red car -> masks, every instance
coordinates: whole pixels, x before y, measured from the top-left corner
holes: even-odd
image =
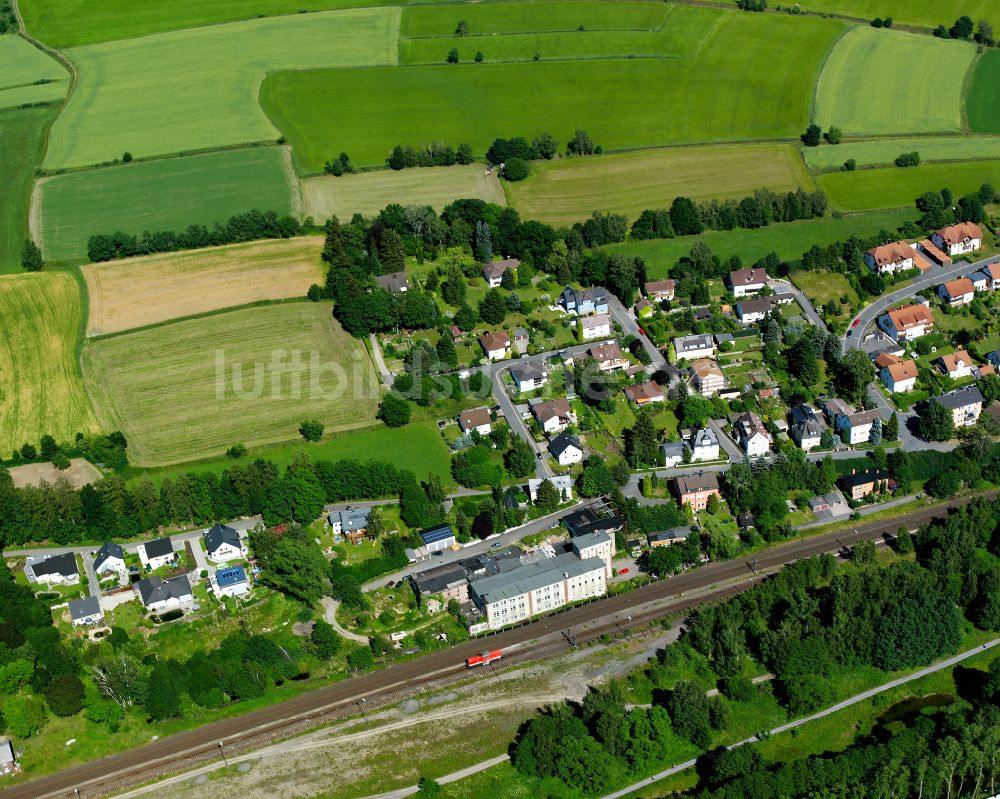
[[[628,567],[624,567],[618,571],[619,576],[620,575],[625,575],[629,574],[630,571]]]
[[[644,336],[648,334],[646,332],[643,327],[639,327],[639,330],[640,334]]]
[[[852,324],[852,327],[855,327],[859,325],[860,319],[855,319]]]

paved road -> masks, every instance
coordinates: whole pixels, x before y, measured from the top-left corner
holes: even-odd
[[[632,335],[640,340],[650,357],[652,370],[657,370],[666,366],[667,362],[663,354],[646,335],[641,332],[640,327],[630,310],[625,308],[618,298],[609,292],[607,292],[609,311],[611,315],[625,333]]]
[[[773,279],[768,281],[768,286],[777,293],[792,293],[795,297],[806,318],[816,327],[824,332],[828,332],[827,326],[803,292],[796,287],[792,282]]]
[[[377,335],[371,332],[370,337],[371,350],[376,365],[381,375],[383,382],[388,388],[392,387],[394,380],[392,373],[388,369],[385,363]]]
[[[730,460],[734,463],[739,463],[743,462],[745,458],[745,454],[726,432],[720,420],[711,419],[708,424],[715,433],[718,438],[721,447],[727,454]]]
[[[942,670],[950,668],[1000,644],[1000,639],[993,640],[905,676],[892,680],[875,688],[864,691],[812,715],[776,727],[769,731],[767,735],[776,735],[802,726],[812,721],[826,717],[879,694]],[[696,765],[698,759],[691,759],[602,797],[601,799],[620,799],[644,787]],[[726,748],[731,749],[761,740],[759,736],[752,736]]]

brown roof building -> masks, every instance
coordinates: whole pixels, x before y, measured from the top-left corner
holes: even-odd
[[[648,381],[643,383],[626,386],[624,392],[630,401],[634,402],[639,407],[651,402],[662,402],[664,399],[663,389],[654,381]]]

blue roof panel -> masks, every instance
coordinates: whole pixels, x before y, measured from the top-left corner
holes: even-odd
[[[450,526],[446,525],[436,527],[420,532],[420,537],[425,545],[445,540],[451,537],[454,537],[454,533]]]
[[[216,576],[218,584],[221,588],[239,584],[247,581],[247,576],[245,571],[242,566],[238,566],[217,571]]]

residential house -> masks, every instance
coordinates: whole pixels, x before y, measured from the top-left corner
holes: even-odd
[[[407,292],[409,287],[408,281],[404,272],[393,273],[376,276],[376,281],[381,288],[393,294],[401,294]]]
[[[634,304],[634,310],[636,317],[640,319],[652,316],[655,310],[654,304],[646,298],[641,298]]]
[[[549,451],[561,466],[568,466],[583,461],[583,449],[581,443],[577,437],[566,432],[562,432],[549,443]]]
[[[125,553],[121,546],[112,542],[105,542],[96,554],[94,560],[94,570],[98,580],[104,579],[111,576],[116,576],[120,582],[124,582],[128,576],[128,570],[125,560]]]
[[[588,355],[595,360],[598,366],[601,371],[610,371],[618,369],[623,369],[628,366],[628,362],[624,357],[618,343],[608,343],[590,347],[587,351]]]
[[[989,290],[992,284],[992,279],[989,273],[984,270],[975,273],[969,276],[976,293],[980,293]]]
[[[648,543],[651,549],[685,543],[691,531],[689,527],[677,527],[662,531],[652,532],[647,535]]]
[[[560,303],[567,312],[583,316],[594,313],[607,313],[609,308],[605,289],[599,287],[583,290],[565,286],[560,299]]]
[[[79,583],[80,575],[75,555],[72,551],[42,558],[31,556],[27,558],[24,568],[24,572],[30,583],[41,583],[47,585],[67,585]]]
[[[963,222],[958,224],[943,228],[933,233],[931,239],[936,246],[954,257],[977,251],[982,247],[983,234],[979,226],[971,222]]]
[[[838,481],[839,485],[847,494],[851,500],[858,501],[873,493],[880,492],[889,488],[889,475],[886,470],[879,468],[871,468],[863,471],[852,469],[851,474],[842,476]]]
[[[501,360],[508,357],[508,353],[511,343],[510,338],[505,331],[498,331],[496,332],[486,332],[481,335],[479,339],[480,344],[487,358],[491,360]]]
[[[580,560],[587,560],[593,558],[599,559],[605,563],[605,577],[609,580],[612,576],[612,560],[615,550],[614,537],[605,532],[593,532],[582,535],[576,536],[571,539],[570,544],[572,550]]]
[[[134,590],[143,605],[149,610],[155,612],[161,612],[183,606],[194,601],[189,580],[185,574],[166,580],[154,575],[140,581],[134,585]]]
[[[611,535],[623,530],[625,521],[619,516],[600,516],[593,506],[587,506],[564,516],[562,522],[569,532],[571,537],[586,535],[597,532],[602,532]]]
[[[681,506],[690,505],[694,511],[704,510],[707,506],[708,498],[713,495],[721,497],[718,478],[716,474],[710,472],[677,477],[674,481],[675,492]]]
[[[755,527],[756,520],[753,514],[748,512],[746,512],[737,514],[737,524],[740,530],[748,530]]]
[[[512,343],[514,352],[519,355],[523,355],[527,353],[529,344],[529,334],[526,328],[518,327],[512,331],[513,336]]]
[[[972,371],[973,376],[977,381],[983,379],[984,377],[997,374],[997,369],[991,364],[986,364],[974,367]]]
[[[826,412],[834,429],[838,431],[847,431],[847,443],[854,445],[869,441],[874,420],[880,416],[877,409],[858,411],[840,399],[833,399],[827,403]]]
[[[419,602],[430,596],[441,596],[442,600],[446,603],[453,599],[462,604],[469,601],[469,578],[465,568],[461,563],[451,563],[436,566],[410,576],[410,582]]]
[[[796,299],[792,293],[782,293],[764,297],[746,300],[736,304],[737,314],[742,324],[750,324],[757,323],[779,306],[791,304]]]
[[[0,774],[8,775],[20,772],[20,766],[17,761],[15,752],[12,743],[8,737],[4,736],[0,736]]]
[[[749,457],[758,457],[769,454],[772,441],[772,437],[760,417],[755,412],[746,412],[738,418],[735,425],[738,435],[740,445]]]
[[[446,524],[436,526],[426,529],[419,533],[423,545],[430,552],[440,551],[454,547],[456,544],[456,539],[455,534],[450,525]]]
[[[520,392],[532,391],[545,385],[548,379],[547,373],[543,365],[530,361],[521,362],[511,368],[510,372],[515,384]]]
[[[937,359],[936,363],[944,374],[951,378],[956,380],[971,376],[975,363],[969,354],[962,350],[944,355]]]
[[[917,363],[911,359],[902,360],[899,356],[886,352],[882,352],[875,359],[875,365],[879,372],[879,376],[889,393],[903,393],[913,390],[918,374]]]
[[[865,252],[864,259],[869,268],[881,276],[890,275],[915,268],[916,253],[908,243],[900,240],[873,248]]]
[[[758,293],[767,285],[768,276],[765,269],[743,269],[730,272],[725,282],[734,296],[738,298]]]
[[[241,565],[217,570],[210,580],[212,589],[217,597],[230,596],[242,596],[250,593],[251,585],[247,573]]]
[[[230,561],[240,559],[245,556],[245,549],[238,531],[228,526],[217,523],[203,534],[209,560],[215,563],[226,563]]]
[[[714,356],[716,351],[716,344],[711,334],[703,334],[701,335],[691,335],[674,338],[673,343],[677,360],[685,359],[690,360],[701,358],[710,358]]]
[[[808,501],[809,509],[814,513],[831,510],[836,510],[844,505],[844,500],[842,495],[839,491],[833,490],[826,494],[812,497]]]
[[[919,303],[915,303],[898,309],[892,310],[881,316],[877,324],[897,342],[909,341],[933,332],[934,323],[932,313],[926,305]]]
[[[715,431],[708,427],[693,432],[688,440],[692,453],[692,463],[719,460],[721,456],[719,439]]]
[[[459,426],[463,433],[468,434],[474,430],[484,436],[488,435],[492,429],[492,421],[489,409],[485,407],[479,407],[471,409],[465,410],[460,413],[458,418]]]
[[[516,270],[520,264],[519,259],[505,259],[498,261],[493,261],[483,266],[482,273],[489,287],[494,288],[499,287],[502,282],[503,275],[510,269]]]
[[[529,496],[532,502],[537,501],[537,492],[539,487],[544,480],[548,480],[558,491],[563,502],[572,500],[573,496],[573,479],[568,475],[557,475],[549,478],[533,478],[528,480],[528,490]]]
[[[331,528],[331,532],[335,535],[346,537],[351,543],[358,544],[366,535],[371,508],[367,507],[351,508],[333,511],[328,514],[327,520]]]
[[[1000,350],[994,350],[987,353],[986,357],[990,364],[991,364],[995,367],[1000,367]]]
[[[449,332],[453,339],[457,339],[461,338],[464,334],[462,330],[458,326],[453,324],[449,328]]]
[[[69,606],[71,621],[74,626],[91,626],[99,624],[103,619],[103,612],[101,609],[98,596],[88,596],[83,598],[70,601]]]
[[[683,463],[686,447],[683,442],[666,442],[661,445],[661,450],[664,460],[664,464],[665,468],[675,468]]]
[[[969,277],[964,277],[944,282],[938,286],[938,294],[944,302],[951,306],[956,307],[968,304],[972,302],[976,290],[973,282]]]
[[[820,446],[823,433],[823,428],[816,416],[815,411],[809,405],[802,404],[794,406],[791,411],[792,423],[790,430],[790,437],[804,451]]]
[[[668,279],[669,280],[652,281],[645,283],[644,290],[646,297],[655,302],[660,302],[666,300],[673,300],[675,296],[676,285],[676,281]]]
[[[583,341],[589,341],[609,337],[612,332],[612,326],[610,316],[606,313],[600,313],[594,315],[583,317],[580,322],[582,337]]]
[[[552,400],[541,402],[531,406],[531,411],[545,434],[557,433],[576,423],[576,415],[566,398],[558,398]]]
[[[976,423],[983,409],[984,399],[979,387],[973,384],[953,391],[931,400],[951,411],[955,428],[972,426]]]
[[[625,387],[624,392],[628,399],[637,406],[641,407],[647,404],[657,402],[663,402],[665,398],[663,390],[655,381],[647,381],[642,383],[630,385]]]
[[[720,367],[714,360],[706,359],[698,359],[693,362],[690,367],[691,380],[695,390],[704,397],[712,397],[727,386],[726,378]]]
[[[993,262],[982,269],[980,273],[986,277],[988,282],[986,287],[990,290],[995,290],[1000,289],[1000,263]]]
[[[161,567],[173,564],[177,558],[172,541],[168,536],[138,545],[138,551],[142,565],[148,570],[154,570]]]

